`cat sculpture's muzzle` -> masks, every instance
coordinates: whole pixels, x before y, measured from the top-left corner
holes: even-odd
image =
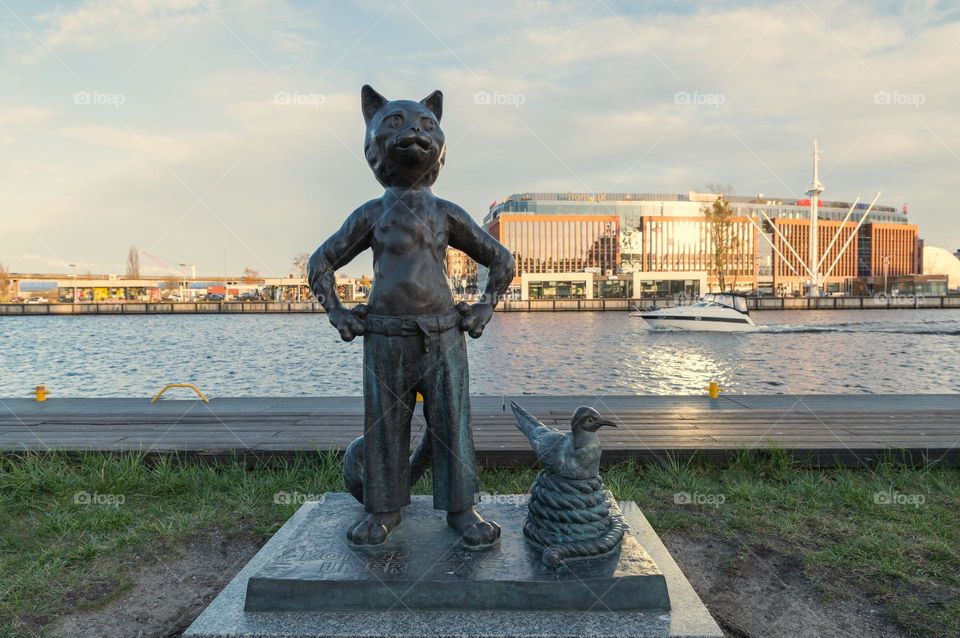
[[[394,138],[392,146],[390,150],[393,155],[402,160],[406,160],[418,163],[425,159],[429,159],[437,154],[437,150],[432,139],[428,136],[418,132],[412,132],[407,134],[399,135]]]

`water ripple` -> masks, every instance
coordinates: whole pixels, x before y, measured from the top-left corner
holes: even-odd
[[[473,394],[701,394],[709,381],[716,381],[731,393],[960,393],[960,312],[953,310],[866,310],[862,311],[795,311],[754,313],[755,320],[764,327],[756,333],[728,334],[649,331],[641,321],[622,313],[498,313],[480,340],[468,340]],[[57,396],[148,396],[168,382],[193,382],[212,396],[271,396],[360,395],[362,343],[342,343],[323,315],[162,315],[154,316],[38,317],[0,317],[0,397],[26,397],[33,386],[45,382]]]

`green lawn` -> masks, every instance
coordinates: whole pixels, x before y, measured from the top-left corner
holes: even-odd
[[[827,596],[843,597],[848,591],[865,591],[905,631],[920,636],[954,636],[960,634],[960,470],[935,466],[911,469],[885,463],[871,468],[815,470],[795,465],[781,453],[745,454],[722,467],[696,461],[659,466],[618,465],[605,470],[605,481],[619,498],[637,501],[658,532],[720,538],[746,546],[757,542],[802,558],[805,570]],[[115,589],[98,600],[90,585],[111,575],[115,580],[125,560],[142,548],[168,545],[202,531],[218,528],[227,534],[252,535],[263,542],[294,512],[303,496],[343,490],[337,454],[309,455],[248,468],[240,461],[208,465],[177,462],[170,457],[147,461],[137,454],[113,455],[94,453],[84,455],[34,454],[0,457],[0,637],[30,636],[47,621],[80,605],[100,606],[124,593]],[[482,490],[495,494],[524,493],[534,479],[535,470],[482,470]],[[429,482],[421,481],[415,491],[429,492]]]

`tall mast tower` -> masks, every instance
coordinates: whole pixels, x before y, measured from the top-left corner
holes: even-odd
[[[819,196],[825,189],[819,179],[819,166],[820,154],[817,141],[815,138],[813,156],[813,181],[806,193],[810,198],[810,256],[809,265],[811,272],[811,279],[808,289],[808,296],[815,297],[820,296],[820,281],[818,245],[818,218]]]

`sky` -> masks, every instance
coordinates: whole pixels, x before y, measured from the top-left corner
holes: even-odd
[[[0,0],[0,263],[15,272],[122,273],[132,244],[158,258],[142,258],[145,272],[164,272],[164,264],[195,264],[199,275],[217,276],[250,268],[268,276],[293,272],[292,257],[315,249],[358,205],[383,193],[363,159],[360,87],[367,82],[388,98],[421,99],[437,88],[445,93],[442,124],[448,144],[447,162],[433,191],[483,219],[491,202],[520,191],[569,191],[682,193],[711,184],[729,184],[737,194],[800,197],[811,181],[811,141],[820,139],[825,199],[870,201],[878,190],[884,205],[909,205],[909,215],[929,245],[960,249],[960,223],[955,212],[960,159],[960,5],[954,2],[618,2],[614,0],[485,2],[415,0],[340,2],[145,0],[54,2]],[[369,252],[343,270],[354,275],[371,272]]]

